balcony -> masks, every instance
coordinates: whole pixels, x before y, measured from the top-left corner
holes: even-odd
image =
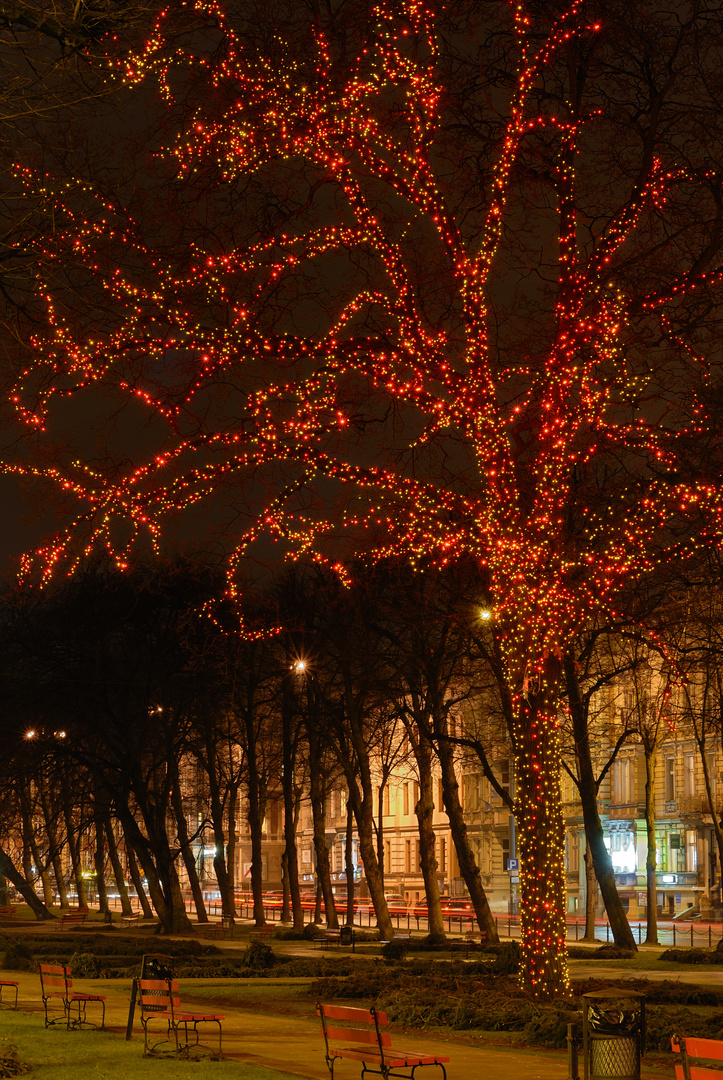
[[[645,816],[645,808],[636,801],[635,803],[623,804],[611,804],[609,810],[609,818],[612,820],[634,820]]]
[[[697,816],[706,815],[710,816],[710,810],[706,795],[686,795],[681,797],[677,801],[677,810],[679,815],[693,815]]]

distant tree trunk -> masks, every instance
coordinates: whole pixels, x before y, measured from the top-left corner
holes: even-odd
[[[109,911],[107,890],[105,879],[105,851],[104,832],[101,820],[96,812],[94,819],[95,842],[94,849],[94,864],[98,897],[98,909],[101,914],[107,915]]]
[[[657,753],[656,745],[643,739],[645,755],[646,783],[645,788],[645,806],[647,845],[646,870],[647,922],[646,944],[659,944],[658,937],[657,910],[657,890],[656,873],[657,861],[655,827],[655,809],[654,778]]]
[[[347,813],[345,843],[346,900],[346,925],[353,926],[355,913],[355,884],[353,854],[353,828],[354,824],[353,809],[350,801],[347,796]]]
[[[162,932],[168,934],[189,933],[192,927],[185,909],[176,867],[165,830],[165,814],[162,822],[160,812],[152,814],[153,806],[147,806],[144,818],[146,825],[153,833],[149,838],[144,836],[128,806],[119,799],[116,803],[116,811],[122,822],[126,841],[131,843],[143,869],[151,898],[161,925]]]
[[[22,800],[20,807],[20,829],[22,841],[22,848],[21,855],[23,874],[27,881],[34,883],[35,875],[33,868],[33,835],[34,831],[32,821],[32,816],[29,808],[25,804],[25,800]]]
[[[207,781],[209,786],[209,800],[211,821],[213,829],[214,844],[213,867],[222,902],[222,914],[232,920],[235,912],[233,879],[229,873],[226,830],[224,826],[225,802],[220,771],[217,740],[218,732],[212,724],[206,723],[203,730],[205,750],[205,760]]]
[[[325,830],[326,824],[326,778],[323,771],[323,743],[311,722],[307,726],[307,736],[309,751],[309,775],[313,830],[313,839],[315,855],[317,880],[323,898],[327,927],[334,929],[338,928],[338,918],[334,898]]]
[[[37,875],[40,879],[43,892],[43,900],[47,907],[53,904],[52,888],[46,860],[39,850],[36,838],[36,834],[32,819],[32,814],[29,793],[25,785],[21,785],[21,804],[23,839],[23,855],[24,875],[29,882],[33,877],[33,864],[36,868]],[[31,861],[26,862],[26,852],[31,857]]]
[[[73,816],[73,808],[67,783],[67,777],[64,776],[61,782],[62,786],[63,813],[66,829],[67,841],[77,893],[77,902],[79,907],[88,907],[85,882],[82,872],[82,865],[80,853],[79,833],[77,833]]]
[[[585,928],[584,941],[596,941],[596,902],[597,884],[594,865],[594,861],[589,843],[586,846],[584,858],[586,877],[586,897]]]
[[[447,739],[446,717],[437,716],[434,720],[435,734],[439,735],[437,749],[441,768],[444,808],[447,814],[461,874],[467,886],[480,930],[485,931],[489,941],[498,942],[498,934],[481,879],[479,869],[469,842],[467,828],[460,799],[454,759],[454,745]]]
[[[374,823],[373,792],[369,791],[366,798],[356,800],[357,804],[354,808],[359,840],[360,853],[363,861],[365,876],[376,915],[378,927],[383,938],[393,939],[394,929],[385,898],[383,877],[377,861],[374,840]]]
[[[384,888],[385,869],[384,848],[384,832],[383,805],[384,791],[386,784],[385,779],[383,779],[379,786],[377,799],[378,807],[376,831],[377,835],[377,858],[382,887]]]
[[[256,721],[256,710],[253,684],[249,683],[247,689],[247,698],[243,712],[243,717],[246,742],[248,821],[251,843],[251,880],[255,926],[263,926],[265,921],[263,894],[263,822],[265,807],[265,788],[259,769]]]
[[[109,857],[121,903],[121,914],[126,915],[132,914],[132,907],[125,879],[110,815],[105,812],[103,819]]]
[[[53,870],[60,909],[67,909],[69,905],[67,891],[67,886],[62,864],[60,845],[58,841],[56,822],[56,816],[52,808],[50,798],[45,779],[41,779],[39,786],[40,799],[44,820],[46,833],[48,838],[49,857]]]
[[[419,777],[419,798],[415,806],[419,832],[419,845],[421,869],[424,882],[427,905],[429,938],[433,942],[444,943],[446,939],[442,914],[437,873],[438,865],[436,857],[436,838],[433,824],[434,804],[432,762],[432,748],[424,726],[418,726],[412,740]]]
[[[298,870],[298,857],[296,841],[296,795],[294,781],[297,739],[293,723],[293,689],[288,675],[282,679],[282,787],[284,809],[285,867],[285,875],[290,896],[294,930],[303,930],[304,918],[300,894]]]
[[[229,785],[228,794],[228,831],[227,854],[227,863],[229,878],[230,897],[233,907],[233,916],[236,912],[236,875],[237,853],[237,818],[238,796],[238,786],[235,782]]]
[[[136,890],[137,896],[143,912],[144,919],[153,919],[153,911],[144,887],[141,875],[135,855],[132,846],[126,836],[125,841],[126,854],[130,876]]]
[[[189,882],[189,886],[193,897],[199,923],[208,923],[208,916],[203,896],[203,891],[199,880],[186,818],[184,811],[178,777],[176,776],[171,788],[171,802],[174,812],[178,841],[182,858]]]
[[[586,835],[586,849],[590,853],[615,942],[621,948],[637,951],[637,946],[617,889],[612,861],[604,840],[603,828],[598,809],[598,785],[595,779],[592,762],[586,712],[583,703],[573,655],[567,654],[564,664],[565,685],[572,723],[579,778],[579,789]]]

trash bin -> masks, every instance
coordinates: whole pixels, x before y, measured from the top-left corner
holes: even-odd
[[[352,926],[346,925],[340,928],[339,937],[340,945],[345,946],[354,946],[354,930]]]
[[[583,994],[583,1048],[584,1080],[640,1080],[640,1060],[645,1048],[645,1005],[644,996],[637,992],[620,989]]]

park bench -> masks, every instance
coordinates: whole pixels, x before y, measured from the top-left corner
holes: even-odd
[[[405,931],[395,931],[391,938],[382,937],[380,936],[379,942],[382,946],[394,943],[402,943],[408,946],[411,942],[411,932]]]
[[[0,920],[5,920],[12,919],[16,916],[17,907],[13,905],[2,905],[0,908]]]
[[[61,930],[72,929],[77,929],[82,927],[88,916],[90,910],[86,907],[81,907],[70,911],[61,915]]]
[[[210,1054],[215,1061],[222,1058],[222,1022],[225,1018],[223,1014],[192,1012],[181,1007],[177,980],[146,980],[142,979],[137,982],[141,1008],[141,1020],[144,1031],[144,1056],[158,1056],[157,1048],[165,1044],[172,1044],[172,1052],[188,1056],[192,1048],[209,1049],[200,1043],[198,1025],[212,1023],[218,1025],[218,1051]],[[149,1025],[157,1021],[162,1025],[164,1037],[155,1042],[151,1041],[161,1032],[154,1032]]]
[[[449,948],[451,952],[463,952],[466,956],[472,951],[479,951],[486,942],[488,937],[487,932],[479,930],[471,930],[466,932],[463,938],[449,941]]]
[[[0,1006],[17,1009],[18,991],[19,984],[17,982],[9,980],[0,980]],[[14,988],[14,1002],[11,1006],[3,1000],[3,988]]]
[[[224,915],[219,922],[209,923],[203,928],[203,934],[204,938],[233,938],[233,924],[230,916]]]
[[[120,924],[121,928],[129,928],[138,924],[142,916],[141,910],[124,915],[122,914],[120,918]]]
[[[680,1064],[675,1065],[676,1080],[719,1080],[723,1074],[719,1069],[706,1068],[690,1062],[697,1059],[719,1062],[723,1061],[723,1041],[695,1037],[687,1038],[674,1035],[671,1039],[672,1050],[680,1055]]]
[[[251,929],[249,935],[251,940],[264,940],[272,937],[274,933],[274,928],[271,926],[264,926],[260,927],[255,927]]]
[[[442,1071],[443,1080],[447,1080],[444,1064],[450,1061],[448,1057],[419,1054],[396,1049],[391,1046],[391,1038],[387,1030],[387,1014],[371,1009],[317,1003],[317,1012],[320,1018],[324,1037],[326,1061],[332,1080],[335,1060],[345,1058],[362,1062],[361,1078],[368,1072],[380,1074],[386,1080],[390,1076],[413,1080],[416,1068],[436,1064]],[[343,1022],[345,1026],[337,1026],[336,1022]]]
[[[351,947],[354,952],[356,936],[355,931],[350,925],[345,927],[333,929],[328,928],[324,930],[323,934],[313,939],[313,944],[315,948],[319,947],[324,948],[328,946]]]
[[[42,998],[45,1011],[45,1027],[64,1022],[68,1029],[80,1027],[84,1025],[103,1028],[105,1017],[105,997],[98,995],[92,995],[73,990],[73,982],[70,969],[67,965],[50,964],[39,962]],[[99,1004],[102,1009],[102,1016],[100,1025],[87,1020],[86,1009],[89,1003]],[[50,1010],[54,1002],[58,998],[63,1010],[62,1014],[51,1017]]]

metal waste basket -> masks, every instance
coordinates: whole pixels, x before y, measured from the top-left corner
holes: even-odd
[[[640,1060],[645,1050],[645,1001],[643,995],[635,991],[629,991],[620,988],[583,994],[583,1080],[640,1080]]]
[[[339,937],[340,945],[345,946],[352,946],[352,951],[355,951],[355,935],[354,928],[349,925],[345,925],[340,928]]]

